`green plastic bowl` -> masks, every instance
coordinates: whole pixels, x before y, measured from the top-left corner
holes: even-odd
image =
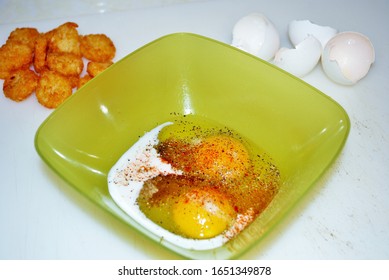
[[[51,114],[42,124],[36,133],[35,147],[42,159],[61,177],[91,200],[130,226],[129,230],[135,229],[161,245],[187,258],[200,259],[227,259],[236,258],[261,240],[287,213],[334,161],[344,145],[348,135],[350,126],[348,115],[339,104],[313,87],[270,64],[226,44],[191,33],[178,33],[162,37],[131,53],[85,85]],[[254,142],[272,157],[281,174],[282,182],[280,192],[266,210],[245,230],[230,242],[219,248],[205,251],[187,250],[160,238],[139,225],[121,210],[110,197],[107,186],[107,173],[120,156],[145,132],[171,119],[173,113],[186,114],[196,114],[225,125]]]

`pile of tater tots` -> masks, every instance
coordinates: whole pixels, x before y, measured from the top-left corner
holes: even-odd
[[[113,64],[116,51],[115,45],[109,37],[104,34],[96,34],[80,35],[77,29],[78,25],[73,22],[67,22],[43,34],[35,28],[25,27],[16,29],[11,32],[6,42],[0,49],[0,79],[4,79],[3,92],[6,97],[18,102],[24,100],[35,92],[36,97],[39,103],[48,108],[55,108],[73,93],[73,89],[78,89],[94,77]]]

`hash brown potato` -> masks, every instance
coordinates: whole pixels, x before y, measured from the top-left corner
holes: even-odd
[[[52,34],[51,32],[46,32],[48,33],[44,33],[40,34],[38,38],[36,39],[34,51],[34,56],[33,65],[36,72],[40,73],[45,70],[47,70],[46,59],[48,50],[48,46],[50,38],[51,38]]]
[[[106,62],[98,62],[90,61],[87,65],[87,72],[90,76],[95,77],[106,69],[114,63],[112,61]]]
[[[31,95],[36,89],[38,80],[38,77],[35,72],[29,69],[20,69],[15,71],[8,75],[3,84],[3,91],[5,96],[15,101],[19,102],[25,99]]]
[[[57,107],[72,94],[72,87],[70,82],[67,78],[60,74],[54,71],[47,70],[43,72],[39,79],[36,90],[36,96],[39,103],[48,108],[55,108]]]
[[[87,74],[83,76],[78,80],[77,88],[79,89],[80,88],[93,78],[93,77],[88,74]]]
[[[59,52],[72,53],[81,56],[79,36],[77,29],[78,25],[72,22],[67,22],[52,30],[52,35],[49,41],[49,50],[52,52]]]
[[[9,42],[5,44],[0,48],[0,79],[6,79],[9,74],[14,71],[21,68],[28,68],[32,61],[33,57],[33,50],[26,45],[20,43],[14,42]]]
[[[84,57],[92,61],[99,62],[107,62],[111,61],[114,57],[116,52],[116,48],[110,38],[104,34],[91,34],[89,35],[85,35],[80,37],[80,42],[81,52]]]
[[[23,44],[28,46],[32,49],[34,49],[35,44],[36,40],[39,36],[39,31],[35,28],[31,28],[25,27],[23,28],[17,28],[11,32],[7,40],[7,43],[10,42],[18,43]]]
[[[83,70],[84,65],[83,61],[81,57],[72,53],[65,53],[51,52],[53,53],[48,53],[47,58],[47,65],[49,69],[57,72],[63,75],[68,76],[75,76],[80,75]]]

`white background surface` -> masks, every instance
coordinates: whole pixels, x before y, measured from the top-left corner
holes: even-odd
[[[192,32],[230,43],[232,27],[238,19],[251,12],[262,12],[272,21],[280,32],[282,46],[291,47],[287,37],[287,25],[293,19],[308,19],[320,25],[328,25],[342,31],[357,31],[365,34],[371,39],[376,51],[376,61],[367,77],[354,86],[348,87],[335,84],[325,77],[320,65],[303,79],[340,103],[348,113],[351,121],[351,130],[346,146],[335,163],[283,222],[262,242],[243,255],[241,259],[389,259],[389,115],[388,111],[389,101],[389,2],[384,0],[361,1],[347,0],[310,1],[306,0],[282,1],[172,1],[113,1],[74,0],[62,1],[10,1],[0,0],[0,40],[2,45],[14,27],[35,27],[42,31],[47,31],[66,21],[78,22],[80,34],[105,33],[115,42],[117,49],[116,61],[146,43],[168,33],[180,31]],[[52,111],[41,107],[33,96],[21,103],[11,101],[0,94],[0,259],[179,259],[180,257],[160,247],[116,220],[83,197],[54,174],[40,159],[34,148],[34,136],[39,125]]]

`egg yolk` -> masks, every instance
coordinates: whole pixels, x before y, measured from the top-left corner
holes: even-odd
[[[238,178],[244,175],[248,168],[250,163],[250,158],[249,153],[243,143],[234,138],[223,135],[219,135],[215,136],[211,136],[203,140],[198,146],[194,154],[194,163],[196,170],[212,179],[221,180],[228,180]]]
[[[235,216],[235,212],[225,197],[214,189],[202,190],[196,189],[183,194],[179,197],[177,202],[173,208],[173,219],[179,231],[188,238],[201,239],[212,238],[222,233],[232,222]]]

